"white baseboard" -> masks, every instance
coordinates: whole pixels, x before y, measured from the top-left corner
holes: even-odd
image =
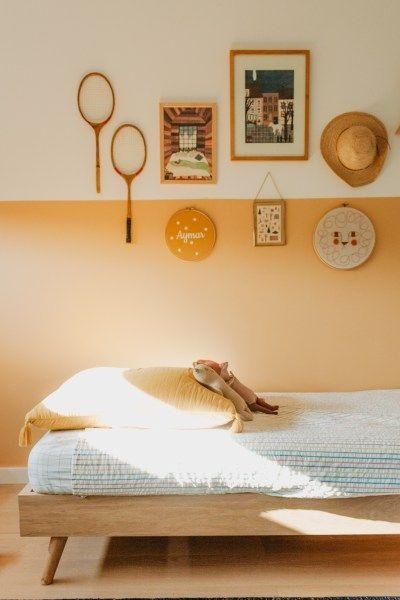
[[[26,467],[0,467],[0,484],[23,484],[28,482],[28,472]]]

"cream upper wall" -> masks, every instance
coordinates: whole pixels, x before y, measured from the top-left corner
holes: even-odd
[[[135,185],[134,195],[143,199],[188,197],[188,186],[162,186],[159,182],[158,101],[218,101],[218,185],[190,185],[191,198],[248,198],[253,196],[267,168],[271,168],[284,196],[288,198],[311,197],[394,196],[399,194],[400,139],[393,135],[400,121],[400,38],[398,31],[400,16],[400,0],[201,0],[68,0],[0,0],[0,22],[1,80],[0,107],[2,122],[0,141],[0,200],[93,199],[93,139],[90,128],[81,121],[76,110],[76,88],[81,76],[91,70],[103,70],[113,82],[117,97],[116,114],[103,134],[103,199],[122,198],[125,191],[123,183],[112,171],[107,150],[114,127],[124,121],[133,121],[143,128],[148,141],[149,161],[145,171]],[[229,158],[229,83],[228,56],[230,48],[307,48],[311,50],[311,106],[310,159],[306,162],[232,163]],[[391,150],[382,174],[373,184],[353,190],[326,167],[319,151],[319,137],[324,126],[334,115],[349,110],[361,110],[373,113],[383,120],[389,130]]]

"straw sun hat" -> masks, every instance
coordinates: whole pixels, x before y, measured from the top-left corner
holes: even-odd
[[[384,124],[372,115],[360,112],[349,112],[338,116],[328,123],[321,136],[321,153],[328,164],[336,174],[353,187],[364,185],[375,180],[381,170],[386,157],[388,146],[387,133]]]

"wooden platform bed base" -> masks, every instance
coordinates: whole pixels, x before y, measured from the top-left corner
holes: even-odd
[[[230,536],[253,535],[259,536],[304,535],[400,535],[400,495],[356,498],[315,500],[311,499],[290,499],[250,493],[238,494],[179,496],[98,496],[82,497],[70,495],[36,494],[28,485],[19,493],[20,536],[50,537],[48,556],[42,578],[43,585],[51,584],[67,540],[71,536]]]

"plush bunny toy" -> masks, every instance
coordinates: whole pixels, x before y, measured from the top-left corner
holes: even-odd
[[[207,359],[198,359],[195,364],[203,364],[209,367],[219,375],[231,389],[238,393],[249,407],[251,411],[255,412],[259,411],[268,414],[278,414],[279,405],[271,405],[256,395],[255,392],[240,382],[232,373],[228,371],[228,363],[226,362],[220,364],[214,361]]]
[[[253,416],[247,404],[239,394],[229,386],[217,372],[207,365],[196,361],[193,365],[193,375],[197,381],[206,387],[232,401],[238,414],[243,420],[248,421],[253,420]]]

